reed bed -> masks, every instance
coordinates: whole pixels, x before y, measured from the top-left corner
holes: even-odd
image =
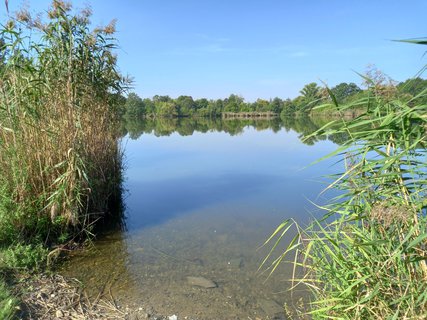
[[[68,240],[86,230],[99,218],[105,216],[110,202],[119,197],[121,177],[121,151],[118,142],[118,113],[117,98],[125,88],[126,82],[117,69],[113,51],[116,47],[113,35],[115,30],[114,21],[105,27],[90,30],[90,9],[74,13],[70,4],[54,0],[47,14],[47,22],[42,22],[41,16],[33,17],[24,9],[3,25],[0,31],[1,42],[0,89],[0,243],[9,243],[17,240],[32,241],[36,239],[47,244]]]
[[[273,271],[282,261],[289,261],[294,268],[293,287],[304,285],[311,291],[311,302],[299,311],[299,318],[320,319],[427,319],[427,219],[426,215],[427,201],[427,106],[414,103],[419,97],[427,95],[427,89],[413,97],[400,97],[393,93],[393,88],[371,78],[365,78],[371,94],[359,102],[367,106],[366,112],[353,119],[338,119],[327,124],[316,132],[313,136],[339,134],[346,138],[338,149],[326,157],[337,157],[344,171],[335,175],[327,189],[340,189],[340,195],[324,208],[326,212],[323,218],[314,220],[308,227],[303,227],[291,220],[283,222],[266,243],[273,243],[269,258],[273,257],[276,246],[287,233],[296,229],[296,235],[285,251],[280,253],[270,265],[267,258],[263,264]],[[340,105],[330,91],[331,98],[328,108],[334,107],[340,115],[351,109],[352,105]]]

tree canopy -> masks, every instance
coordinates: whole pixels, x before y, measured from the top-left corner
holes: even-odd
[[[233,94],[224,99],[209,100],[205,98],[195,99],[191,96],[182,95],[174,99],[166,95],[156,95],[151,99],[146,98],[142,100],[136,93],[130,93],[126,99],[125,108],[125,117],[130,118],[155,117],[188,117],[192,116],[207,117],[213,117],[220,116],[224,113],[231,114],[241,113],[262,115],[263,113],[284,116],[299,114],[308,114],[313,112],[313,108],[331,100],[325,88],[320,86],[313,81],[304,86],[300,91],[300,95],[292,99],[284,99],[277,97],[268,100],[260,98],[253,102],[247,102],[241,95]],[[376,73],[379,83],[364,84],[367,88],[363,89],[354,83],[343,82],[329,89],[338,103],[347,103],[367,96],[370,89],[379,90],[407,100],[416,99],[416,102],[427,103],[427,95],[423,92],[427,90],[427,80],[417,77],[397,84],[393,81],[385,81],[377,70]]]

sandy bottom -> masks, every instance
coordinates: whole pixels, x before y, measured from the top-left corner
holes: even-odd
[[[77,278],[83,282],[89,292],[95,295],[100,291],[109,292],[123,309],[132,312],[139,311],[140,318],[148,318],[152,315],[177,316],[178,319],[284,319],[283,307],[285,303],[291,306],[299,303],[306,294],[302,291],[289,292],[289,279],[292,273],[290,265],[282,264],[274,274],[267,279],[267,274],[261,274],[258,269],[269,248],[257,250],[266,238],[282,219],[281,215],[262,216],[260,211],[250,208],[232,208],[222,207],[204,211],[204,214],[193,212],[170,220],[162,224],[134,231],[113,233],[105,236],[94,244],[92,249],[76,253],[60,272],[64,275]],[[190,277],[203,277],[216,283],[216,288],[205,288],[192,285],[186,279]]]

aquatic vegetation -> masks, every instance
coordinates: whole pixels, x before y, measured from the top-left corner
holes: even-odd
[[[98,219],[104,216],[110,202],[119,197],[121,173],[121,152],[118,142],[118,126],[119,108],[116,101],[127,84],[116,68],[116,57],[112,51],[115,47],[113,22],[104,28],[90,29],[90,9],[74,14],[70,4],[54,0],[47,14],[47,22],[43,22],[40,17],[34,18],[25,10],[19,12],[0,29],[1,47],[0,78],[1,83],[0,102],[0,240],[5,243],[31,239],[46,243],[66,240],[80,234]]]
[[[341,195],[324,208],[326,212],[325,216],[304,228],[289,220],[280,225],[268,241],[277,244],[292,228],[296,228],[297,234],[288,247],[269,267],[273,271],[278,264],[292,256],[295,270],[293,281],[294,287],[303,284],[312,291],[312,300],[306,310],[301,310],[301,317],[345,319],[424,319],[427,315],[427,219],[426,215],[427,201],[427,153],[426,149],[427,133],[427,106],[413,101],[422,101],[427,93],[426,88],[414,97],[390,95],[391,89],[374,79],[367,77],[370,93],[362,102],[367,106],[366,112],[353,119],[331,121],[313,135],[344,134],[342,144],[330,157],[338,156],[344,168],[343,172],[334,176],[334,182],[327,187],[341,190]],[[339,114],[352,107],[352,103],[343,105],[338,102],[330,89],[331,103],[327,108],[335,108]]]

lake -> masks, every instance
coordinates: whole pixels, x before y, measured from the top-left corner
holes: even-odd
[[[314,161],[336,149],[337,145],[329,140],[310,140],[303,143],[300,139],[322,125],[307,117],[298,119],[248,120],[167,119],[129,123],[124,126],[122,143],[125,153],[125,227],[105,234],[96,241],[92,249],[77,253],[62,269],[63,274],[80,279],[93,295],[102,290],[110,293],[122,308],[147,314],[177,315],[179,319],[262,319],[278,317],[284,302],[291,308],[307,295],[302,288],[292,292],[288,291],[292,268],[284,262],[271,277],[257,270],[270,247],[259,248],[279,224],[287,218],[292,218],[304,225],[314,216],[321,214],[312,203],[324,204],[327,198],[319,195],[326,185],[323,176],[338,171],[332,164],[335,160],[326,161],[310,166]],[[214,283],[217,287],[209,288],[193,285],[187,277],[202,277]]]

